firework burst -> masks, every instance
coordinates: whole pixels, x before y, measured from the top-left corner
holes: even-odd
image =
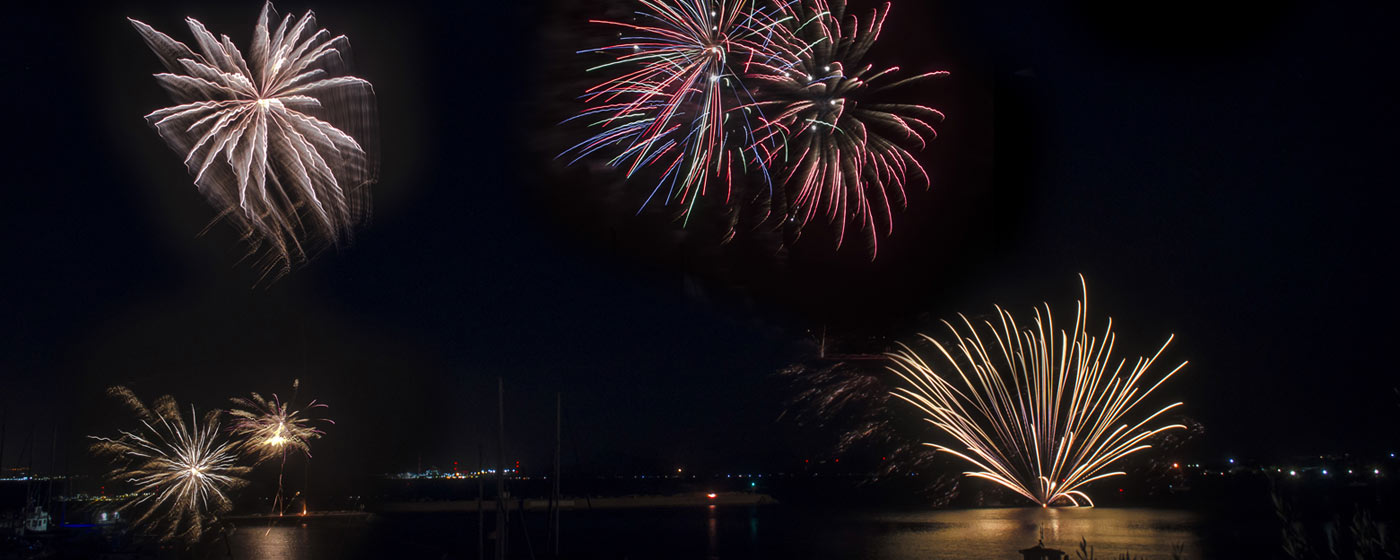
[[[260,463],[280,457],[277,490],[273,502],[273,513],[281,514],[286,504],[283,499],[285,467],[288,451],[299,451],[310,459],[310,441],[320,437],[325,433],[313,425],[318,422],[335,423],[329,419],[313,417],[307,412],[327,406],[313,400],[303,409],[293,409],[290,402],[284,402],[274,393],[269,401],[257,393],[251,393],[249,398],[233,398],[229,414],[234,418],[230,432],[241,440],[240,449]],[[293,402],[299,387],[299,380],[293,380]]]
[[[201,424],[192,407],[187,424],[172,396],[160,396],[148,408],[126,387],[113,387],[108,393],[120,399],[138,415],[142,429],[121,432],[116,439],[93,436],[92,452],[112,461],[114,468],[109,478],[134,485],[134,495],[119,507],[142,510],[132,524],[158,534],[161,540],[198,540],[217,517],[231,507],[229,492],[245,485],[242,477],[249,468],[237,465],[238,456],[232,442],[220,435],[217,410],[206,413]]]
[[[1072,330],[1056,332],[1049,307],[1035,310],[1034,328],[1019,328],[1011,314],[997,306],[998,321],[982,321],[983,334],[963,315],[959,325],[944,321],[957,343],[951,347],[923,334],[948,365],[934,367],[907,346],[891,355],[894,371],[905,383],[894,394],[917,407],[929,422],[966,449],[961,451],[938,444],[926,444],[964,459],[978,469],[964,474],[995,482],[1043,506],[1057,504],[1094,505],[1081,488],[1095,480],[1126,474],[1120,471],[1104,472],[1117,461],[1151,446],[1145,442],[1161,432],[1186,428],[1180,424],[1146,427],[1166,412],[1181,405],[1178,401],[1135,421],[1129,414],[1187,363],[1183,362],[1146,388],[1140,384],[1153,364],[1172,341],[1171,336],[1151,358],[1139,357],[1125,373],[1126,360],[1112,361],[1114,338],[1111,319],[1100,338],[1087,333],[1087,290],[1085,286]]]
[[[241,441],[240,446],[247,454],[256,458],[260,462],[283,456],[289,451],[298,451],[310,458],[310,441],[320,437],[325,433],[313,425],[318,422],[335,423],[328,419],[313,417],[308,412],[327,407],[313,400],[305,409],[293,409],[290,402],[283,402],[275,393],[269,400],[256,393],[251,393],[249,398],[231,398],[233,406],[228,413],[234,418],[229,431]],[[294,392],[299,388],[299,382],[294,382],[293,387]]]
[[[647,165],[663,168],[657,185],[642,203],[643,208],[660,194],[665,203],[679,202],[688,218],[699,197],[711,194],[713,181],[722,185],[724,203],[729,204],[737,181],[756,163],[756,172],[767,185],[770,179],[756,147],[760,143],[753,130],[761,122],[753,112],[754,98],[739,77],[758,63],[775,64],[774,36],[783,30],[774,7],[761,7],[753,0],[639,0],[644,7],[631,22],[592,20],[620,29],[618,44],[579,52],[610,54],[614,59],[589,71],[622,68],[624,73],[591,88],[581,98],[590,106],[572,119],[586,119],[602,131],[565,152],[579,159],[602,150],[616,150],[611,165],[626,165],[628,178]]]
[[[367,80],[343,74],[348,66],[349,39],[318,29],[311,11],[300,18],[285,16],[279,22],[270,2],[261,9],[247,60],[227,36],[216,38],[198,20],[187,19],[200,53],[139,21],[129,20],[169,71],[154,75],[177,104],[145,116],[170,147],[186,157],[184,162],[199,189],[224,218],[237,227],[256,253],[266,247],[266,271],[284,273],[295,262],[305,261],[312,246],[333,245],[345,239],[368,212],[368,187],[377,177],[377,158],[371,144],[377,124],[373,88]]]
[[[782,55],[771,59],[778,63],[756,63],[747,78],[754,81],[760,100],[754,104],[770,116],[757,130],[760,141],[755,144],[767,166],[778,170],[790,201],[787,218],[801,227],[820,214],[837,227],[837,247],[844,241],[848,222],[857,224],[869,240],[872,259],[877,251],[879,230],[887,235],[893,231],[892,207],[905,204],[904,188],[911,176],[927,186],[929,176],[909,149],[920,149],[937,133],[930,123],[943,120],[943,113],[925,105],[876,102],[872,97],[907,84],[949,74],[941,70],[896,80],[899,67],[877,68],[863,60],[879,36],[891,6],[884,4],[864,19],[846,13],[844,0],[803,0],[780,4],[780,17],[786,32],[776,35],[787,39],[777,44]]]

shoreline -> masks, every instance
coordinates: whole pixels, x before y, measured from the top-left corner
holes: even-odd
[[[562,510],[652,508],[722,506],[754,506],[779,504],[778,500],[767,494],[755,493],[718,493],[712,498],[705,494],[661,495],[637,495],[633,496],[572,498],[561,499],[558,504]],[[445,500],[416,502],[404,501],[383,503],[373,511],[379,513],[425,513],[448,512],[476,512],[479,506],[483,511],[494,511],[497,506],[495,499]],[[546,511],[549,507],[549,499],[511,499],[506,502],[507,511]]]

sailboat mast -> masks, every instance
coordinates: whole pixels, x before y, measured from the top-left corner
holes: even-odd
[[[496,470],[497,480],[496,554],[495,559],[500,560],[505,559],[506,549],[506,524],[505,480],[504,475],[506,460],[504,452],[504,399],[503,378],[498,377],[498,466]]]
[[[5,438],[7,430],[8,405],[4,409],[0,411],[0,476],[4,476],[5,471],[4,466],[4,460]]]
[[[484,514],[483,510],[484,492],[484,453],[482,444],[478,441],[478,468],[476,476],[478,489],[477,504],[478,536],[478,560],[485,560],[484,533]]]
[[[57,422],[54,423],[51,443],[50,468],[48,473],[48,483],[46,487],[47,495],[45,507],[51,507],[54,496],[54,485],[56,477],[57,465],[57,444],[59,431]]]
[[[551,528],[551,535],[553,542],[553,553],[555,558],[559,557],[560,541],[561,497],[560,493],[561,483],[561,445],[562,407],[562,393],[556,392],[556,425],[554,463],[553,481],[551,500],[552,507]]]

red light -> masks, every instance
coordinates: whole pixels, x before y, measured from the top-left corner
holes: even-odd
[[[838,458],[834,460],[835,463],[839,463],[839,458]]]
[[[717,496],[717,494],[712,492],[707,494],[707,498],[711,499],[715,499]]]

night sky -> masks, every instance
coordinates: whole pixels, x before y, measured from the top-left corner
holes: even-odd
[[[570,461],[596,471],[780,469],[824,451],[802,446],[777,419],[785,394],[771,374],[815,353],[815,332],[840,340],[906,340],[958,312],[987,313],[994,302],[1024,314],[1041,300],[1070,315],[1084,272],[1095,317],[1113,316],[1121,355],[1152,352],[1172,332],[1178,336],[1166,358],[1192,363],[1169,387],[1204,426],[1202,458],[1384,451],[1396,444],[1395,341],[1395,135],[1400,119],[1392,88],[1395,10],[1299,4],[1222,11],[1205,2],[1161,4],[1143,11],[1081,3],[897,1],[874,60],[916,71],[948,69],[953,76],[909,91],[949,115],[923,159],[933,188],[915,190],[875,263],[858,243],[836,252],[818,230],[787,251],[754,232],[725,245],[703,220],[682,230],[665,208],[635,213],[646,184],[622,184],[614,172],[554,161],[580,131],[554,125],[580,107],[574,96],[589,84],[578,50],[607,39],[584,22],[623,3],[528,2],[277,4],[285,13],[316,9],[320,26],[351,37],[357,74],[374,82],[380,107],[382,168],[372,220],[346,248],[327,252],[272,284],[263,283],[226,225],[201,233],[214,215],[179,162],[141,117],[168,102],[151,75],[161,67],[123,18],[131,16],[186,41],[185,15],[246,43],[258,2],[28,4],[8,18],[3,96],[9,134],[0,215],[5,270],[0,288],[0,371],[6,415],[5,463],[19,462],[31,437],[42,468],[56,429],[60,464],[86,469],[84,434],[110,433],[130,419],[102,390],[124,383],[146,398],[167,392],[204,410],[248,391],[287,393],[294,377],[338,422],[316,449],[316,463],[342,478],[476,459],[477,444],[493,445],[496,379],[505,379],[510,456],[542,469],[551,452],[554,392],[563,392]]]

